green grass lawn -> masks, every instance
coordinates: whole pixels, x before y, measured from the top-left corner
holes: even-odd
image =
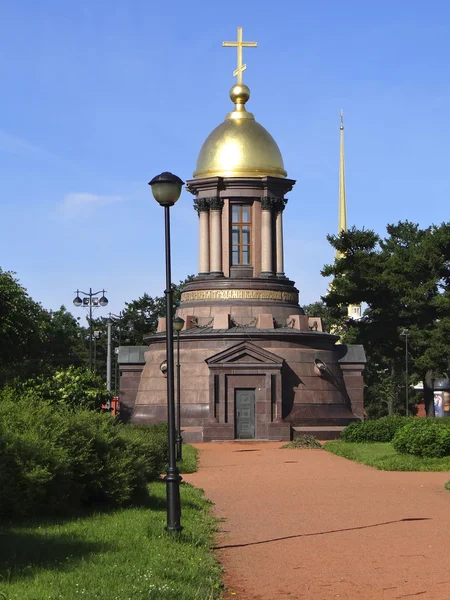
[[[390,443],[352,443],[338,440],[336,441],[326,442],[323,446],[324,449],[337,455],[381,470],[396,471],[450,471],[450,457],[438,458],[424,458],[406,454],[401,454],[396,451]]]
[[[0,528],[0,600],[7,600],[170,600],[212,600],[221,596],[221,569],[210,549],[213,534],[216,528],[216,522],[210,513],[211,505],[203,496],[201,491],[183,482],[181,489],[183,531],[181,537],[166,535],[165,483],[158,482],[150,485],[150,499],[145,506],[98,513],[80,518],[68,519],[41,520]],[[186,463],[194,469],[197,453],[194,448],[185,445],[183,449]]]
[[[179,462],[178,465],[180,473],[193,473],[197,471],[198,465],[198,449],[188,444],[182,444],[182,461]]]

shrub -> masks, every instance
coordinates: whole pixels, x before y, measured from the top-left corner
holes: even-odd
[[[450,491],[450,480],[448,481],[444,484],[444,489]]]
[[[98,409],[111,398],[111,394],[107,391],[106,386],[100,377],[88,369],[71,366],[65,369],[56,370],[49,376],[41,376],[21,382],[17,382],[15,386],[11,386],[7,392],[13,395],[22,397],[26,395],[30,398],[44,400],[74,408]]]
[[[129,503],[147,491],[147,483],[157,478],[166,461],[167,446],[159,427],[153,436],[151,428],[144,434],[133,434],[109,415],[86,410],[69,410],[66,406],[57,407],[43,400],[32,400],[27,396],[14,401],[7,394],[0,403],[0,517],[20,517],[38,514],[72,514],[85,507],[102,505],[119,506]]]
[[[340,438],[347,442],[356,442],[360,443],[373,442],[391,442],[397,430],[413,420],[413,417],[407,417],[394,415],[392,416],[386,416],[376,420],[372,420],[353,422],[342,431]]]
[[[138,425],[121,425],[121,436],[126,440],[130,447],[134,449],[139,457],[141,457],[145,464],[144,468],[148,481],[155,480],[165,470],[168,460],[168,431],[167,424],[162,423],[150,426]]]
[[[304,434],[297,437],[293,440],[287,444],[284,445],[280,448],[285,449],[291,449],[302,448],[311,449],[322,448],[321,444],[318,442],[317,438],[311,435]]]
[[[450,455],[450,419],[432,419],[424,418],[422,419],[415,419],[398,430],[393,440],[393,446],[398,452],[418,456],[437,458]]]

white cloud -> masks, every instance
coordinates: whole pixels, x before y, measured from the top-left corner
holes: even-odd
[[[65,196],[64,199],[57,207],[58,214],[65,219],[71,219],[81,217],[92,214],[96,209],[125,200],[125,198],[121,196],[98,195],[87,193],[70,193]]]
[[[45,150],[26,141],[18,137],[9,134],[2,130],[0,130],[0,152],[6,152],[6,153],[24,157],[28,157],[44,159],[59,160],[59,157],[50,153]]]

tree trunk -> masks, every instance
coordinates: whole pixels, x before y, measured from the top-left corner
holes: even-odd
[[[391,374],[390,376],[391,380],[390,391],[387,402],[388,414],[389,415],[394,415],[395,397],[395,377],[396,375],[395,370],[395,366],[392,362],[391,369]]]
[[[430,370],[424,374],[423,379],[423,383],[424,399],[426,416],[429,418],[435,418],[434,401],[434,373]]]
[[[388,415],[394,415],[394,399],[392,396],[388,398],[387,405],[388,411]]]

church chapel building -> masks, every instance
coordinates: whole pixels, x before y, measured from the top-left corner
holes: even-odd
[[[237,83],[230,90],[232,109],[221,124],[209,135],[201,148],[193,178],[186,183],[198,215],[199,256],[197,277],[184,288],[177,314],[186,321],[180,336],[181,390],[181,421],[184,441],[203,441],[245,439],[288,440],[303,432],[312,433],[323,439],[336,437],[345,425],[363,417],[363,373],[365,358],[362,346],[346,346],[338,343],[338,336],[323,331],[320,318],[307,317],[299,304],[299,291],[284,272],[283,235],[283,216],[288,209],[286,197],[296,183],[287,177],[280,150],[269,132],[260,125],[246,107],[251,91],[242,81],[242,48],[255,42],[242,42],[242,31],[239,27],[237,42],[224,42],[238,49]],[[165,319],[160,319],[157,333],[147,336],[148,347],[134,353],[140,359],[133,363],[130,349],[120,348],[121,404],[129,410],[133,423],[155,423],[167,420],[167,382],[162,367],[165,360]]]

